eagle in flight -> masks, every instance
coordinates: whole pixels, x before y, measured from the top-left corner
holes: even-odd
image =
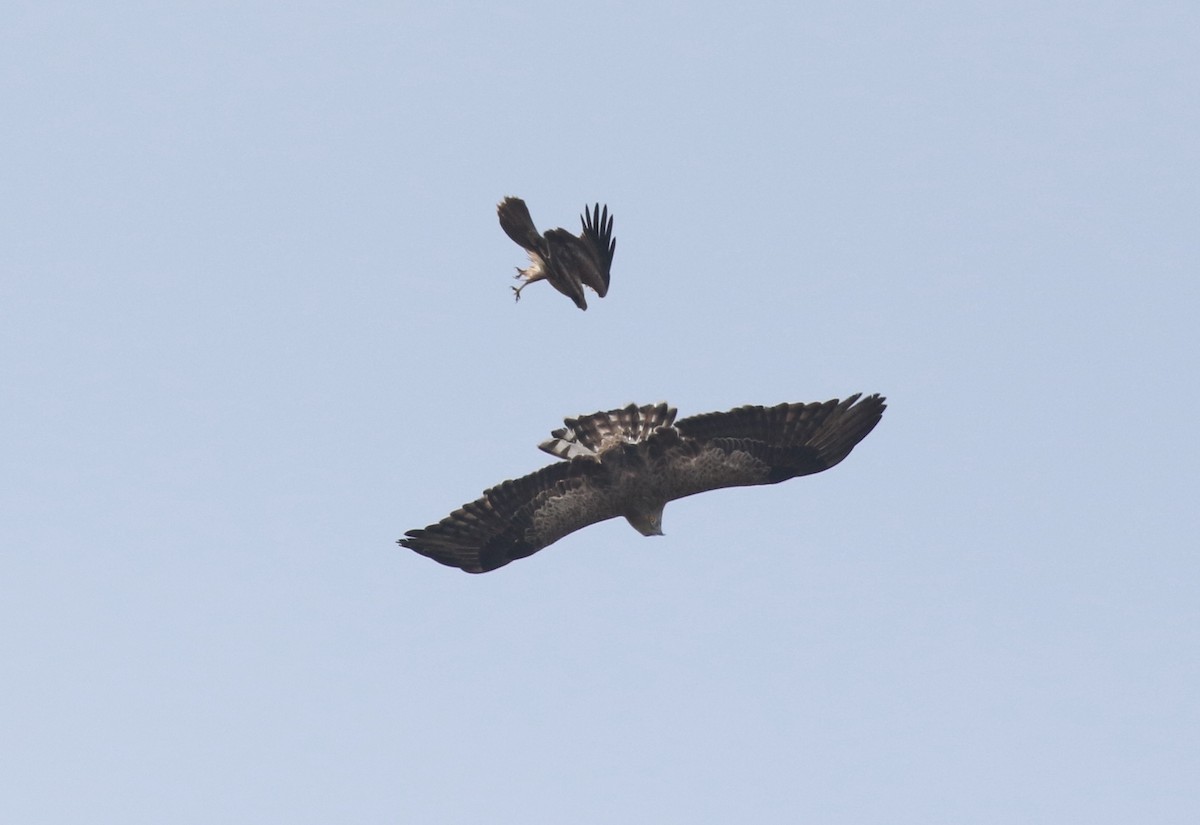
[[[445,565],[475,574],[490,571],[529,555],[590,524],[621,516],[644,536],[662,535],[662,511],[668,501],[718,488],[770,484],[826,470],[842,461],[879,421],[887,405],[878,393],[862,399],[856,394],[844,400],[740,407],[730,411],[708,413],[675,421],[676,409],[666,404],[635,406],[568,419],[539,448],[563,460],[521,478],[502,482],[432,526],[409,531],[398,543]]]
[[[528,253],[532,265],[523,269],[518,266],[516,278],[524,281],[521,285],[513,288],[519,301],[521,290],[538,280],[547,280],[557,290],[570,298],[582,311],[587,309],[584,286],[591,288],[600,298],[606,295],[610,280],[610,268],[616,245],[612,235],[613,220],[606,207],[596,203],[590,213],[586,208],[581,216],[582,234],[577,236],[562,228],[548,230],[543,234],[538,233],[525,202],[517,197],[507,197],[496,206],[502,230]]]

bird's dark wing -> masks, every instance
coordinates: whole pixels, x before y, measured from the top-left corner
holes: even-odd
[[[751,447],[722,440],[710,442],[680,439],[677,430],[666,430],[655,436],[645,447],[656,493],[664,502],[720,488],[757,485],[770,483],[771,465]],[[669,443],[674,435],[674,443]]]
[[[586,311],[587,305],[583,285],[590,280],[594,280],[596,265],[588,248],[582,240],[565,229],[549,229],[545,234],[547,269],[547,279],[558,291],[572,299],[578,308]]]
[[[506,481],[484,492],[481,498],[465,505],[437,523],[422,529],[408,531],[398,543],[443,564],[474,573],[486,572],[532,554],[574,531],[620,514],[607,486],[605,469],[591,461],[571,461],[552,464],[522,478]]]
[[[781,404],[772,407],[745,406],[726,412],[717,412],[688,417],[677,421],[675,425],[686,437],[704,440],[718,438],[747,438],[778,446],[787,446],[813,443],[833,432],[839,433],[849,431],[858,434],[851,446],[867,434],[879,420],[886,406],[885,400],[877,394],[860,400],[860,393],[841,400],[835,399],[825,402]]]
[[[543,241],[535,226],[525,202],[522,199],[510,196],[505,198],[498,204],[497,209],[500,224],[505,233],[516,243],[527,250],[543,252]]]
[[[825,470],[842,461],[877,424],[886,408],[885,399],[876,394],[863,399],[857,394],[844,400],[805,404],[783,404],[773,407],[747,406],[723,413],[709,413],[676,421],[675,428],[684,436],[682,448],[669,453],[662,469],[673,498],[720,487],[772,483]]]
[[[590,214],[586,207],[581,216],[583,231],[582,238],[587,244],[595,257],[596,265],[594,281],[584,280],[601,297],[605,296],[609,288],[611,264],[615,251],[615,240],[612,235],[613,219],[609,215],[605,204],[602,212],[600,204],[595,204]]]

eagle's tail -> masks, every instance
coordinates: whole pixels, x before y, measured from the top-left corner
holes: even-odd
[[[516,243],[527,250],[540,250],[542,243],[542,239],[536,228],[526,205],[522,199],[510,196],[505,198],[498,204],[497,209],[500,224],[505,233]]]
[[[566,427],[551,431],[552,438],[538,445],[542,450],[563,459],[582,457],[597,458],[600,453],[619,444],[637,443],[645,441],[659,428],[671,426],[678,411],[664,403],[638,407],[632,403],[624,408],[564,420]]]

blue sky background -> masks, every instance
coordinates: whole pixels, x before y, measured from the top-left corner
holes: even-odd
[[[0,15],[0,379],[0,623],[2,820],[47,823],[608,822],[1195,822],[1200,806],[1200,631],[1197,218],[1200,177],[1200,13],[1194,3],[1118,2],[705,4],[14,3]],[[750,403],[823,400],[860,391],[886,393],[891,405],[878,429],[836,470],[773,487],[723,491],[670,504],[659,540],[608,521],[492,574],[468,577],[393,544],[500,481],[546,464],[536,446],[564,416],[665,399],[688,415]],[[610,295],[583,313],[543,284],[514,304],[508,286],[524,254],[499,231],[493,206],[504,194],[525,197],[540,227],[575,227],[584,203],[609,204],[618,242]]]

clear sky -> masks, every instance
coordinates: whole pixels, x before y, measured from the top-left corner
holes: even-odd
[[[1200,8],[1194,2],[606,3],[14,3],[0,13],[0,508],[0,821],[18,823],[965,823],[1195,823],[1200,812],[1199,358]],[[835,470],[771,487],[722,491],[669,504],[661,539],[606,521],[497,572],[470,577],[393,544],[493,485],[551,461],[535,447],[564,416],[665,399],[684,416],[746,404],[825,400],[859,391],[887,394],[890,406],[878,428]],[[618,243],[609,295],[582,313],[545,284],[512,301],[512,272],[525,256],[498,228],[494,206],[505,194],[525,197],[539,226],[576,228],[584,203],[608,203]]]

